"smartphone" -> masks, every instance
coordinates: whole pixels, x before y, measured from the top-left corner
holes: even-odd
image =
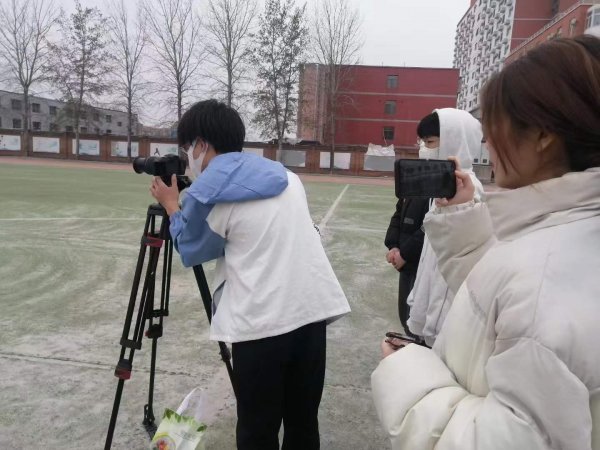
[[[422,341],[412,337],[396,332],[391,332],[391,331],[386,333],[386,342],[397,348],[401,348],[404,346],[398,346],[391,340],[396,339],[400,339],[407,342],[412,343],[423,346],[424,344]]]
[[[456,178],[455,174],[456,166],[454,161],[445,160],[401,159],[395,161],[395,193],[397,198],[453,198],[456,194]]]

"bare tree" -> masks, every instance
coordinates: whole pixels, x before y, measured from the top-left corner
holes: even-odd
[[[329,135],[329,142],[331,146],[330,161],[330,170],[333,172],[336,128],[336,120],[340,107],[344,105],[345,100],[341,93],[343,86],[348,83],[351,72],[349,65],[357,64],[359,55],[363,42],[360,31],[361,25],[361,20],[357,9],[352,9],[347,0],[320,0],[315,9],[312,28],[314,32],[313,39],[313,48],[314,56],[320,64],[325,65],[326,75],[325,95],[327,100],[327,112],[326,129]]]
[[[125,107],[128,119],[127,126],[127,157],[131,160],[131,140],[133,132],[134,116],[139,107],[140,96],[145,85],[141,77],[143,51],[146,44],[146,33],[140,19],[136,24],[128,15],[124,0],[112,0],[109,4],[110,11],[108,25],[111,32],[115,61],[115,70],[114,74],[116,82],[115,91],[119,98],[117,103]]]
[[[217,69],[216,75],[210,77],[216,82],[218,92],[224,95],[227,105],[231,107],[234,103],[234,98],[239,95],[239,85],[242,80],[246,80],[251,53],[251,29],[255,15],[256,5],[255,0],[209,0],[209,12],[206,28],[213,40],[207,47],[207,52],[210,56]]]
[[[197,89],[198,71],[200,64],[204,58],[204,50],[200,37],[201,21],[194,9],[194,0],[144,0],[145,21],[147,25],[153,52],[150,57],[155,66],[156,76],[160,81],[156,82],[156,92],[167,96],[167,105],[171,110],[175,110],[178,122],[182,115],[185,96]]]
[[[83,8],[78,0],[75,2],[76,10],[70,17],[60,18],[61,38],[59,42],[49,44],[51,60],[49,67],[51,81],[61,93],[73,118],[76,141],[76,154],[79,158],[80,124],[82,114],[87,117],[88,106],[97,103],[98,97],[110,91],[109,81],[106,75],[111,71],[112,58],[106,47],[107,21],[97,8]]]
[[[29,135],[31,127],[31,114],[29,100],[31,88],[36,82],[43,80],[45,66],[48,58],[47,35],[55,24],[58,17],[52,0],[4,0],[0,5],[0,60],[4,61],[4,65],[8,83],[18,85],[23,92],[24,102],[22,114],[24,146],[26,150],[26,154],[30,154]]]
[[[294,0],[267,0],[264,13],[260,15],[260,28],[258,32],[252,57],[252,63],[257,72],[256,88],[254,95],[257,112],[253,122],[259,126],[264,136],[270,136],[274,133],[278,140],[280,154],[283,139],[293,123],[297,107],[297,88],[299,77],[299,67],[302,62],[307,43],[308,31],[304,23],[305,5],[301,8],[294,7]]]

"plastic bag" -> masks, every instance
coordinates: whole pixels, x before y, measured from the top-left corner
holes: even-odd
[[[204,398],[203,391],[199,388],[194,388],[185,398],[179,407],[176,411],[166,408],[163,417],[150,445],[150,450],[204,450],[204,435],[208,426],[203,422]]]

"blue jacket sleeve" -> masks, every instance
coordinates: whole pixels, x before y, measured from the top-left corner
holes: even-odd
[[[224,253],[225,240],[224,237],[213,231],[206,220],[215,206],[213,203],[209,205],[201,203],[189,195],[184,198],[182,210],[175,213],[170,217],[170,232],[175,248],[180,254],[182,262],[185,267],[191,267],[221,257]]]

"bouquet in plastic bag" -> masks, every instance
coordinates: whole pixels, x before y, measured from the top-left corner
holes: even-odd
[[[152,440],[150,447],[151,450],[204,450],[204,437],[207,427],[203,422],[204,403],[205,403],[203,392],[198,388],[194,388],[185,398],[179,407],[176,412],[167,408],[164,413],[163,418]]]

